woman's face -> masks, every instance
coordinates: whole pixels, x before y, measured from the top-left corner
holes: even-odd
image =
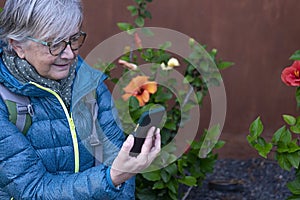
[[[14,48],[20,58],[26,59],[36,70],[42,77],[48,78],[54,80],[60,80],[68,76],[69,71],[71,66],[75,59],[78,53],[78,50],[74,51],[71,48],[69,44],[62,53],[56,56],[51,55],[49,51],[49,47],[33,41],[28,41],[26,45],[22,45],[21,49],[19,48]],[[70,36],[75,34],[73,32]]]

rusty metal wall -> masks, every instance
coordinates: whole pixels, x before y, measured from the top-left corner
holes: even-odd
[[[286,113],[291,114],[297,114],[296,105],[294,96],[295,88],[284,86],[280,79],[282,68],[292,63],[289,58],[292,53],[300,48],[300,27],[299,23],[300,15],[300,1],[296,0],[283,1],[279,0],[185,0],[155,0],[148,6],[154,18],[146,22],[146,26],[163,27],[179,31],[194,38],[201,43],[208,45],[208,49],[217,48],[221,58],[236,63],[233,67],[222,71],[227,97],[227,116],[221,139],[225,140],[226,144],[219,153],[221,157],[228,157],[245,158],[258,155],[248,144],[246,138],[250,124],[259,114],[265,124],[265,134],[269,136],[283,124],[281,115]],[[114,34],[118,33],[117,22],[124,22],[132,20],[125,7],[132,4],[131,0],[114,1],[108,0],[97,1],[93,0],[85,0],[86,26],[89,33],[89,41],[83,52],[85,54],[101,41]],[[201,113],[201,127],[206,127],[209,120],[210,107],[209,98],[207,98]]]
[[[225,140],[226,144],[219,153],[221,157],[247,158],[257,156],[256,152],[250,148],[246,140],[250,123],[259,115],[265,124],[265,131],[269,136],[283,124],[281,114],[297,114],[296,105],[294,96],[295,88],[284,86],[280,79],[282,68],[292,63],[289,59],[290,55],[300,47],[300,27],[299,23],[300,15],[300,0],[285,1],[281,0],[161,0],[155,0],[148,6],[154,18],[146,21],[146,26],[162,27],[179,31],[194,38],[200,43],[208,45],[208,49],[217,48],[221,58],[236,63],[233,67],[222,71],[227,97],[227,116],[221,139]],[[127,22],[132,20],[126,6],[132,4],[133,0],[83,0],[85,16],[84,30],[89,34],[86,43],[80,52],[84,57],[97,45],[102,41],[119,32],[116,22]],[[209,98],[207,98],[201,113],[201,127],[205,128],[209,120],[210,107]],[[4,5],[1,0],[0,6]]]

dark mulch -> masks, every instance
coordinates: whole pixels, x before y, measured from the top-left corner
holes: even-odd
[[[204,182],[202,187],[196,188],[192,188],[188,194],[184,199],[189,200],[193,200],[197,199],[204,200],[284,200],[291,195],[286,185],[286,183],[294,179],[294,171],[289,172],[281,169],[275,161],[261,159],[255,158],[256,159],[242,160],[226,159],[218,160],[214,168],[214,172],[212,174],[208,174]],[[184,189],[187,191],[188,187]]]

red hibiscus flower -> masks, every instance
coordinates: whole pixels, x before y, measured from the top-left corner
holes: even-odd
[[[150,94],[152,94],[156,92],[157,90],[157,83],[153,81],[148,81],[148,77],[146,76],[138,76],[134,78],[133,78],[129,84],[123,89],[125,92],[125,94],[121,97],[125,100],[128,100],[130,96],[135,96],[139,102],[140,107],[141,106],[143,106],[149,101],[150,97]]]
[[[284,83],[289,86],[300,86],[300,61],[294,61],[294,62],[291,66],[286,68],[282,71],[281,78]]]

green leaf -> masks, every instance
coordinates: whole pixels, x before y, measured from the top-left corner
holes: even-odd
[[[280,167],[285,170],[290,171],[292,166],[288,160],[287,157],[287,153],[277,153],[276,156],[276,158]]]
[[[177,193],[178,192],[174,193],[170,190],[169,189],[168,193],[172,200],[178,200]]]
[[[197,186],[197,179],[195,177],[191,176],[186,176],[182,179],[178,179],[178,183],[179,182],[188,186]]]
[[[134,28],[127,30],[127,32],[129,35],[133,35],[136,31],[136,29]],[[134,54],[133,58],[136,56]],[[134,60],[135,59],[133,59],[133,60]]]
[[[294,153],[300,150],[300,147],[299,147],[297,139],[296,139],[292,141],[287,145],[288,147],[288,153]]]
[[[291,126],[295,125],[296,121],[296,118],[290,115],[282,115],[283,118],[286,123]]]
[[[134,28],[130,23],[126,23],[121,22],[117,23],[117,25],[118,26],[120,30],[125,31],[127,31]]]
[[[131,5],[129,6],[127,6],[127,10],[129,10],[130,11],[132,16],[134,16],[138,14],[138,10],[135,6]]]
[[[150,19],[152,19],[152,17],[151,13],[147,10],[146,9],[144,13],[145,17],[146,17]]]
[[[300,195],[300,179],[297,179],[293,181],[288,183],[287,186],[288,188],[293,194]]]
[[[258,139],[258,143],[255,144],[254,147],[258,152],[260,156],[265,157],[263,158],[267,158],[267,156],[271,150],[273,146],[271,143],[266,143],[264,139],[260,137]]]
[[[151,200],[156,199],[156,194],[152,191],[147,188],[143,188],[143,189],[136,192],[136,194],[138,198],[138,199],[147,200]]]
[[[292,141],[292,136],[289,130],[285,130],[287,131],[283,132],[282,137],[281,135],[280,141],[287,145],[288,144]]]
[[[161,177],[164,183],[170,182],[169,181],[171,177],[165,170],[161,170]]]
[[[184,166],[186,165],[186,161],[185,163],[184,159],[180,159],[177,161],[178,165],[178,171],[181,173],[185,172],[184,171]]]
[[[154,57],[152,61],[156,63],[160,63],[164,62],[170,58],[170,55],[167,53],[160,53],[158,54]]]
[[[300,195],[293,195],[291,196],[290,196],[286,199],[289,200],[299,200],[300,199]]]
[[[170,154],[169,159],[168,157],[167,163],[171,163],[175,162],[178,158],[176,155],[172,154]]]
[[[154,55],[154,53],[152,49],[146,49],[142,54],[143,59],[148,60],[152,59],[152,58]]]
[[[141,29],[142,33],[143,33],[147,36],[153,36],[154,34],[149,28],[145,27],[144,27]]]
[[[178,185],[175,181],[174,179],[172,180],[171,181],[167,183],[167,187],[171,190],[171,192],[176,194],[177,193],[177,189]]]
[[[295,97],[296,95],[297,108],[300,108],[300,87],[297,87]]]
[[[139,27],[143,27],[144,25],[144,18],[142,17],[137,17],[135,20],[135,24]]]
[[[162,102],[164,103],[169,100],[172,99],[173,95],[170,91],[169,93],[169,90],[158,90],[156,95],[155,97],[155,101],[158,102]]]
[[[159,46],[159,49],[161,49],[165,50],[173,45],[172,44],[170,41],[166,41],[166,42]]]
[[[176,124],[175,123],[171,121],[167,121],[164,125],[164,128],[166,128],[170,130],[176,130],[177,128]]]
[[[147,172],[142,174],[142,175],[146,180],[153,181],[157,181],[161,180],[160,171],[153,171],[151,172]]]
[[[248,134],[246,138],[248,142],[253,148],[256,143],[256,138],[249,135]]]
[[[193,80],[192,85],[198,88],[202,87],[204,84],[203,79],[201,77],[197,76],[194,75],[194,82]]]
[[[226,142],[221,140],[219,140],[214,147],[214,149],[219,149],[223,147],[224,146]]]
[[[139,103],[136,97],[132,96],[129,98],[129,106],[130,112],[132,112],[138,110],[140,108]]]
[[[298,50],[288,59],[295,60],[300,60],[300,50]]]
[[[282,126],[284,127],[279,128],[274,134],[272,138],[272,142],[276,144],[280,139],[283,134],[286,130],[286,126]]]
[[[184,77],[186,78],[184,79],[185,81],[183,82],[188,83],[194,82],[193,81],[194,79],[195,78],[190,75],[188,75]]]
[[[206,131],[205,135],[205,139],[203,143],[202,144],[201,148],[198,153],[198,157],[200,158],[204,158],[213,148],[217,142],[219,138],[220,134],[220,125],[218,124],[216,125],[215,125],[208,130]]]
[[[290,127],[290,129],[293,133],[298,134],[300,134],[300,124],[296,124],[296,125]]]
[[[260,121],[260,117],[259,116],[256,120],[251,123],[249,131],[250,131],[250,135],[255,138],[259,137],[263,131],[263,125],[261,119]]]
[[[173,175],[177,174],[177,165],[174,163],[172,163],[172,164],[166,167],[165,170],[169,173],[167,174]]]
[[[288,147],[287,143],[281,142],[283,141],[278,141],[277,146],[277,150],[275,150],[279,153],[285,153],[289,151],[289,147]]]
[[[298,152],[293,152],[295,153],[288,153],[287,155],[287,159],[290,163],[292,166],[293,167],[296,169],[298,169],[298,168],[300,161],[300,157]]]
[[[152,188],[153,189],[161,189],[165,188],[165,184],[161,181],[158,181],[157,183],[156,181]]]
[[[165,151],[161,151],[160,156],[161,156],[161,160],[164,162],[165,162],[169,159],[170,155],[171,154]]]
[[[200,69],[204,71],[204,72],[208,72],[209,66],[209,61],[205,60],[201,60],[203,61],[200,61]]]
[[[164,149],[166,152],[173,153],[177,150],[177,148],[174,143],[172,143],[169,145],[164,147]]]
[[[218,124],[213,126],[208,130],[207,129],[206,139],[207,139],[217,142],[217,141],[219,138],[221,132],[220,129],[220,125]]]
[[[227,62],[223,61],[217,64],[218,69],[221,69],[222,70],[227,68],[235,64],[232,62]]]
[[[197,100],[198,104],[201,105],[203,100],[204,96],[202,91],[198,91],[196,92]]]

